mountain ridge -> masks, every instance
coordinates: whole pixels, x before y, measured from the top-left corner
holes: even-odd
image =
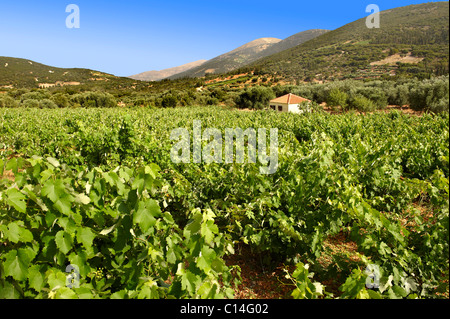
[[[310,40],[329,31],[330,30],[316,29],[300,32],[283,40],[269,37],[256,39],[241,46],[233,50],[218,56],[206,62],[200,66],[172,76],[168,79],[177,79],[187,77],[202,77],[206,74],[219,74],[232,71],[251,63],[274,52],[278,52],[286,47],[291,47]]]
[[[199,60],[193,62],[187,63],[180,66],[165,69],[161,70],[156,70],[148,71],[133,75],[127,77],[132,79],[144,81],[158,81],[179,73],[180,73],[201,65],[208,60]]]
[[[202,65],[180,73],[170,76],[169,79],[176,79],[186,77],[200,77],[207,73],[224,73],[235,69],[242,65],[246,65],[253,60],[253,56],[278,42],[282,41],[281,39],[267,37],[263,38],[259,38],[244,44],[232,50],[207,61]]]

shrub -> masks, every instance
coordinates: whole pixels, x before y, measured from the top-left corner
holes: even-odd
[[[317,103],[313,101],[309,102],[310,101],[304,101],[298,105],[298,108],[302,111],[309,113],[322,112],[323,110],[322,106]]]
[[[314,100],[318,103],[322,103],[327,101],[328,89],[329,88],[325,85],[318,85],[314,87]]]
[[[346,109],[348,104],[347,102],[348,98],[348,94],[344,92],[337,88],[333,88],[329,93],[327,99],[327,105],[333,107],[340,106],[343,108],[341,109]]]
[[[255,87],[247,89],[239,95],[237,96],[236,101],[236,105],[241,109],[245,108],[252,109],[264,109],[268,104],[271,99],[275,98],[275,95],[270,87],[255,86]]]
[[[217,105],[221,102],[218,101],[220,100],[214,97],[208,97],[207,100],[207,105]]]
[[[399,85],[395,87],[392,91],[392,94],[390,95],[388,100],[389,104],[394,105],[402,106],[408,104],[409,104],[409,88],[407,85],[403,84],[404,85]]]
[[[372,100],[369,99],[362,95],[356,95],[349,99],[349,108],[351,109],[355,109],[359,111],[366,112],[375,111],[376,107]]]
[[[410,105],[412,109],[419,110],[431,110],[431,106],[435,109],[440,109],[445,102],[441,102],[449,99],[449,95],[448,76],[446,80],[442,79],[438,79],[426,80],[412,88],[409,95]]]
[[[224,101],[226,99],[227,95],[227,94],[223,89],[217,88],[213,90],[212,89],[211,94],[210,92],[211,98],[215,98],[219,101]]]
[[[57,93],[53,95],[52,95],[50,99],[60,108],[66,108],[70,106],[69,98],[67,94],[61,93]]]
[[[112,95],[108,93],[98,92],[87,92],[81,93],[75,95],[71,97],[71,102],[75,104],[77,103],[86,108],[91,108],[95,107],[102,108],[109,108],[116,107],[117,103],[116,99]]]
[[[39,102],[39,108],[43,109],[45,108],[54,109],[58,108],[58,105],[56,103],[49,99],[44,99]]]
[[[42,90],[37,90],[39,91],[34,91],[26,93],[22,95],[21,96],[21,101],[24,101],[29,99],[38,100],[38,101],[49,98],[50,97],[50,93],[48,91]]]
[[[291,85],[287,85],[281,86],[282,85],[277,85],[273,87],[272,88],[273,93],[277,96],[281,96],[291,93],[297,94],[297,93],[293,91],[296,91],[300,88],[297,86]]]
[[[8,96],[0,96],[0,108],[14,108],[18,106],[18,104],[12,97]]]
[[[292,91],[292,93],[310,100],[312,100],[314,99],[314,95],[312,89],[308,86],[302,86]]]
[[[32,99],[26,99],[21,102],[21,106],[27,108],[39,108],[39,104],[40,104],[38,100]]]
[[[388,104],[388,98],[386,94],[383,89],[375,87],[364,87],[357,90],[357,94],[363,95],[366,98],[371,100],[373,105],[375,109],[385,108]]]
[[[2,180],[0,184],[0,234],[2,238],[0,260],[1,269],[0,298],[61,299],[70,298],[83,299],[100,298],[113,299],[146,298],[163,299],[200,298],[221,299],[233,297],[231,269],[227,267],[223,259],[232,246],[231,239],[219,232],[213,211],[196,209],[188,212],[186,225],[178,225],[170,213],[160,208],[162,201],[155,195],[164,185],[157,165],[153,164],[140,168],[117,167],[115,171],[104,172],[100,169],[76,168],[61,164],[54,158],[43,159],[36,156],[25,163],[10,162],[21,170],[20,181],[16,184]],[[85,195],[85,185],[92,185],[91,198]],[[105,207],[106,214],[97,213],[100,207]],[[39,206],[31,204],[35,199]],[[40,208],[45,206],[45,215]]]
[[[29,89],[21,88],[20,89],[12,90],[11,89],[8,93],[8,95],[16,99],[18,99],[24,94],[30,91],[27,90]]]
[[[440,101],[433,101],[429,106],[429,111],[436,113],[445,112],[449,112],[449,99],[447,96],[447,98],[439,100]]]
[[[162,107],[166,108],[169,107],[176,107],[177,105],[177,98],[175,96],[171,95],[167,95],[163,97],[161,103]]]

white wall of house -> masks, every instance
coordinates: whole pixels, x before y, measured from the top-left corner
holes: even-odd
[[[299,109],[299,104],[289,104],[288,107],[288,112],[297,113],[303,113],[303,111]]]

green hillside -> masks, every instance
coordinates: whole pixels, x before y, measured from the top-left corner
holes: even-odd
[[[46,65],[25,59],[0,56],[0,86],[12,86],[16,88],[26,87],[29,88],[36,88],[40,85],[47,84],[64,85],[73,84],[82,86],[87,84],[91,87],[98,85],[104,87],[116,88],[122,86],[130,86],[138,81],[132,79],[117,77],[113,75],[93,70],[76,68],[59,68]]]
[[[413,75],[421,77],[426,77],[432,74],[440,75],[448,73],[449,25],[449,2],[436,2],[397,8],[380,12],[380,29],[370,29],[366,27],[366,17],[297,46],[257,61],[241,71],[254,71],[258,74],[277,74],[291,80],[328,80],[348,78],[367,78],[390,74],[394,75]],[[390,56],[394,58],[392,64],[371,65],[372,62],[382,61]]]

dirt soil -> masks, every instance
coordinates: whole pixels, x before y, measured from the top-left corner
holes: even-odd
[[[395,54],[388,57],[382,60],[370,63],[370,65],[376,66],[379,65],[394,65],[398,62],[404,63],[415,64],[421,62],[424,58],[415,57],[411,55],[410,51],[406,56],[402,56],[399,54]]]

